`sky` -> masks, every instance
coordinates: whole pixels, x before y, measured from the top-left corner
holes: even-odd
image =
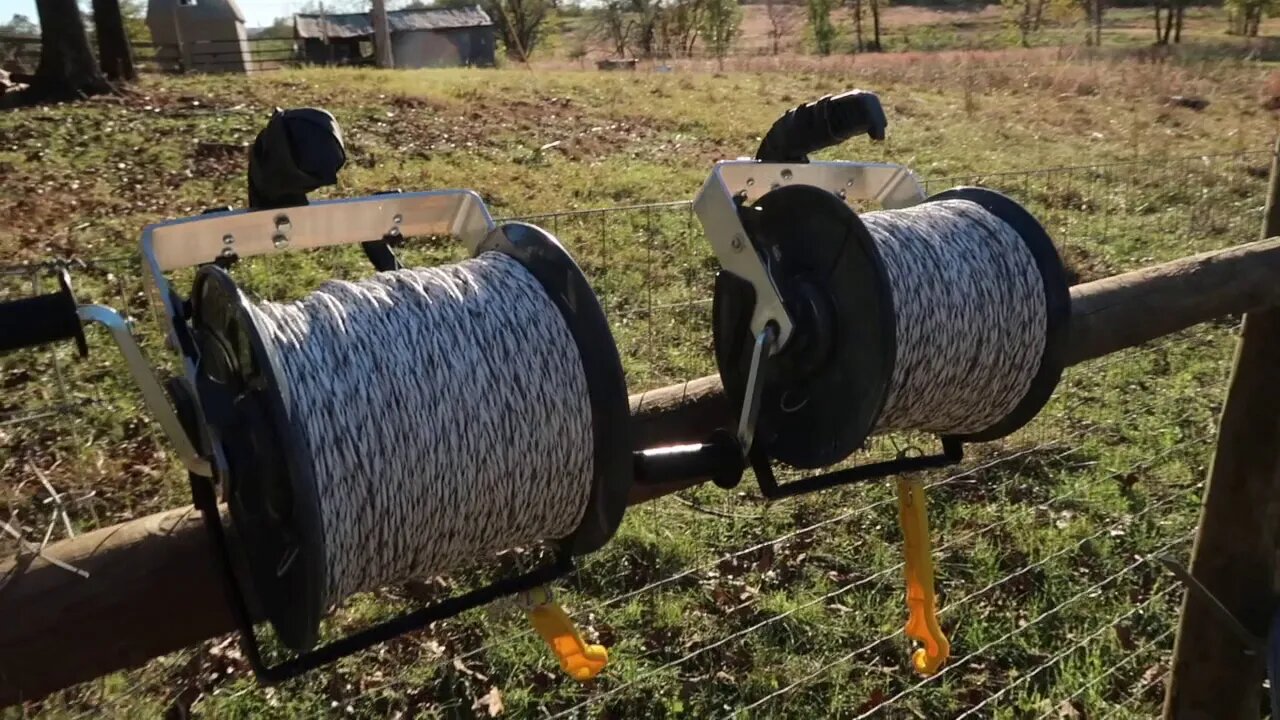
[[[236,0],[246,18],[247,27],[269,26],[276,17],[290,16],[308,4],[305,0]],[[0,0],[0,23],[7,23],[14,14],[27,15],[33,22],[38,20],[34,0]],[[339,4],[333,1],[325,4]]]

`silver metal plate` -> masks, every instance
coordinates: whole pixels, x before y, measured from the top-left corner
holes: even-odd
[[[479,194],[466,190],[443,190],[321,201],[305,206],[276,210],[219,212],[170,221],[145,227],[140,240],[145,274],[155,305],[163,309],[167,344],[180,353],[174,328],[185,321],[165,273],[200,265],[225,257],[245,258],[283,252],[376,241],[388,236],[454,236],[473,253],[495,225]],[[148,366],[144,377],[138,351],[132,353],[118,323],[104,311],[97,308],[84,318],[107,325],[120,345],[147,402],[189,469],[204,476],[210,473],[208,460],[197,455],[193,441],[187,437]],[[182,356],[186,378],[194,384],[197,370],[192,358]]]
[[[750,323],[752,333],[759,335],[771,321],[778,326],[778,338],[773,351],[781,349],[789,341],[794,325],[768,272],[764,260],[754,251],[738,216],[736,196],[743,197],[746,203],[752,202],[771,190],[789,184],[808,185],[828,190],[851,204],[858,202],[876,202],[886,209],[904,208],[925,200],[924,188],[915,174],[905,167],[896,164],[851,162],[763,163],[752,160],[718,162],[695,200],[694,209],[723,268],[752,284],[757,299]]]
[[[221,212],[181,219],[149,226],[144,230],[141,241],[144,258],[155,267],[152,274],[211,262],[226,254],[244,258],[297,249],[315,248],[380,240],[388,234],[406,236],[447,235],[458,237],[472,251],[495,225],[477,193],[463,190],[438,191],[394,194],[316,202],[310,205],[278,210]]]
[[[177,351],[171,331],[180,309],[172,306],[172,295],[165,272],[212,262],[221,257],[250,257],[290,251],[375,241],[389,235],[407,236],[448,235],[459,238],[472,253],[496,225],[479,195],[469,190],[440,190],[321,201],[309,205],[278,210],[221,212],[169,221],[145,227],[140,242],[148,288],[156,293],[155,301],[165,312],[170,346]]]

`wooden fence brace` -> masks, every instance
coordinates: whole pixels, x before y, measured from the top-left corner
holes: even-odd
[[[1280,365],[1280,307],[1271,307],[1246,314],[1219,427],[1217,444],[1205,486],[1199,528],[1192,552],[1190,573],[1256,636],[1265,637],[1277,598],[1277,538],[1280,533]],[[1184,597],[1163,713],[1165,720],[1255,720],[1260,717],[1264,658],[1250,653],[1222,623],[1205,599],[1189,591]],[[1264,238],[1280,233],[1280,140],[1274,151],[1262,234]]]
[[[87,581],[39,559],[26,558],[19,569],[14,558],[0,559],[0,578],[9,578],[0,591],[0,707],[38,698],[70,685],[135,665],[232,630],[200,520],[190,507],[171,510],[88,533],[52,545],[44,552],[92,573]],[[1280,240],[1274,238],[1175,261],[1072,288],[1071,341],[1066,364],[1075,364],[1140,344],[1205,321],[1280,304]],[[718,377],[712,376],[631,396],[635,442],[639,448],[700,439],[716,428],[732,422],[730,402],[724,397]],[[636,505],[699,483],[634,487],[630,502]]]

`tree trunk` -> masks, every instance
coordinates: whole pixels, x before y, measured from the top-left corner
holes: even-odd
[[[1155,45],[1162,45],[1162,25],[1161,6],[1158,2],[1153,4],[1155,27]]]
[[[1176,44],[1180,43],[1183,26],[1185,7],[1184,0],[1177,0],[1175,9],[1174,32],[1173,42]]]
[[[1094,33],[1094,42],[1095,46],[1100,47],[1101,43],[1101,27],[1103,15],[1103,0],[1095,0]]]
[[[41,40],[41,58],[33,81],[26,97],[33,101],[74,100],[93,95],[111,92],[112,88],[102,73],[90,46],[81,14],[75,0],[36,0],[42,33]]]
[[[1035,11],[1034,11],[1032,28],[1033,32],[1039,32],[1042,26],[1043,13],[1046,0],[1035,0]]]
[[[1029,37],[1031,29],[1032,5],[1032,0],[1023,0],[1024,3],[1022,15],[1019,21],[1019,28],[1021,45],[1025,48],[1029,47]]]
[[[854,0],[854,19],[856,43],[857,52],[866,51],[863,34],[863,15],[864,13],[863,0]]]
[[[136,73],[131,45],[124,25],[119,0],[93,0],[92,5],[98,45],[100,65],[107,78],[114,81],[136,81]]]
[[[873,28],[873,41],[870,46],[870,50],[874,52],[882,52],[881,40],[880,13],[879,0],[870,0],[870,8],[872,16]]]
[[[1173,28],[1174,11],[1172,6],[1166,7],[1165,20],[1162,36],[1159,44],[1168,46]]]

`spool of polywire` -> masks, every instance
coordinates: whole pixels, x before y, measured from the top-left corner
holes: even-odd
[[[1035,416],[1051,394],[1061,374],[1069,296],[1060,259],[1046,232],[1025,209],[1003,195],[984,189],[964,188],[942,193],[912,208],[857,214],[839,197],[816,187],[797,185],[772,190],[743,211],[744,225],[763,254],[797,324],[791,341],[771,360],[755,438],[771,457],[799,467],[821,467],[843,460],[875,432],[922,431],[969,441],[994,439],[1009,434]],[[717,358],[730,397],[743,397],[750,358],[749,284],[723,272],[717,280],[715,323]]]
[[[501,551],[539,541],[556,542],[578,555],[603,546],[621,520],[631,477],[627,395],[618,354],[598,303],[577,266],[554,238],[533,226],[510,224],[496,230],[473,258],[441,267],[394,270],[356,282],[331,281],[294,303],[253,302],[216,266],[200,270],[193,294],[194,322],[201,360],[201,400],[219,456],[218,465],[236,530],[237,554],[267,615],[288,646],[303,650],[315,644],[320,617],[351,594],[412,577],[439,574],[484,560]]]

